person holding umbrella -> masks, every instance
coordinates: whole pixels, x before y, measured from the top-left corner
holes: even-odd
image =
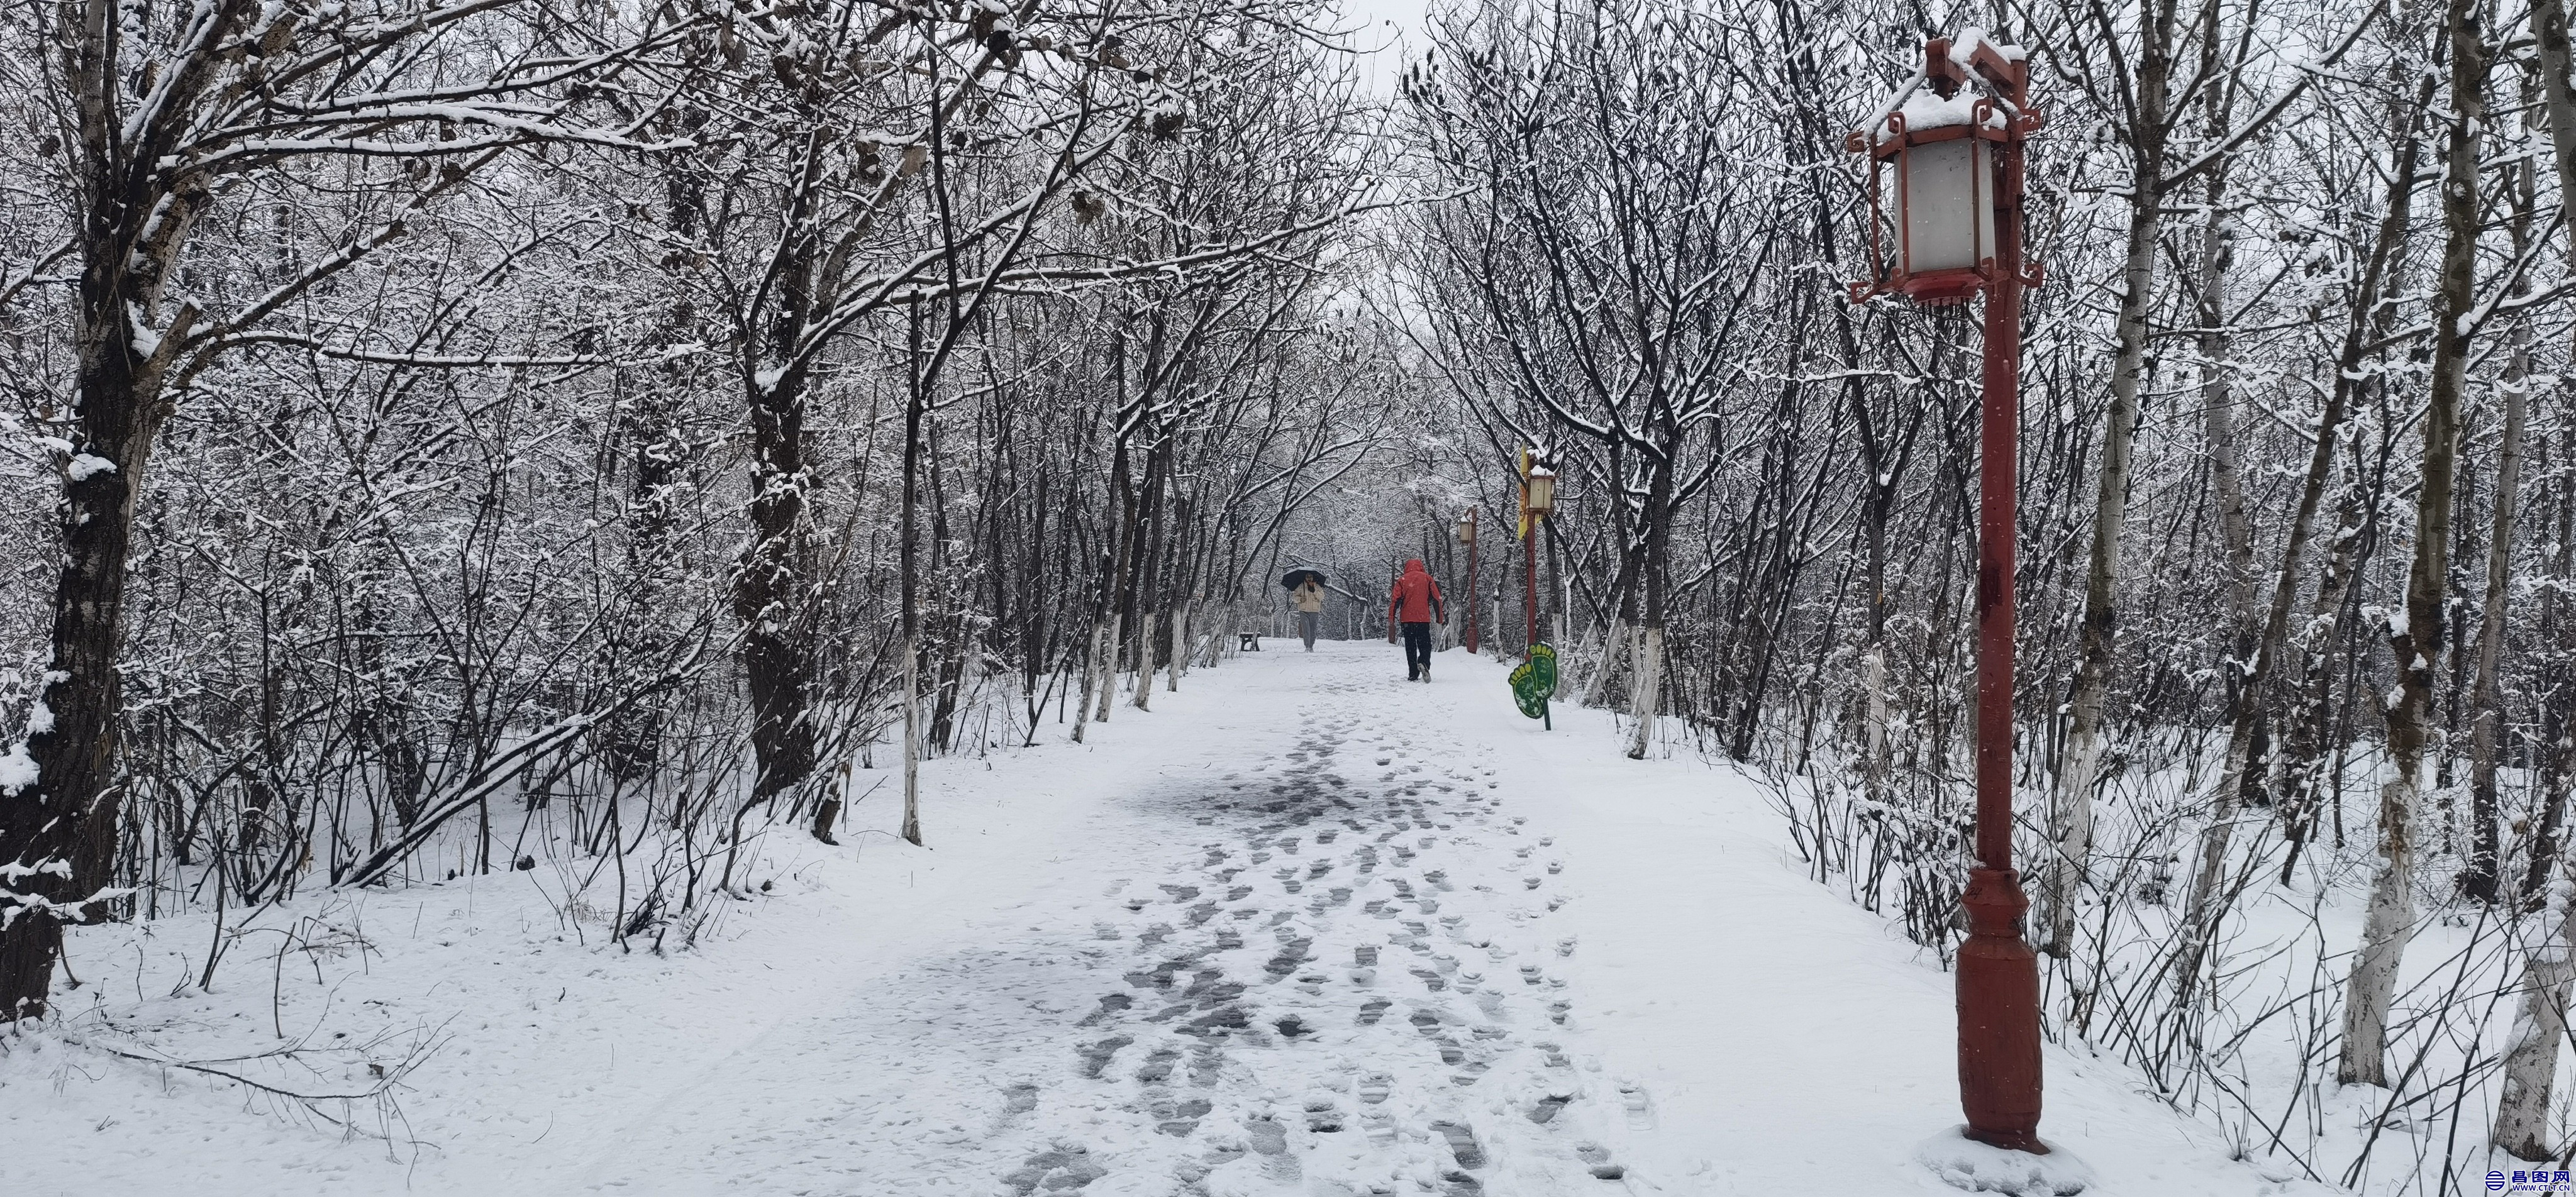
[[[1388,617],[1390,625],[1401,624],[1409,681],[1427,681],[1432,650],[1431,629],[1434,620],[1445,625],[1445,609],[1439,588],[1419,559],[1411,559],[1391,590]]]
[[[1321,572],[1311,569],[1297,569],[1289,572],[1282,580],[1282,584],[1289,588],[1292,605],[1296,615],[1299,635],[1307,652],[1313,653],[1318,634],[1325,595],[1325,578]]]

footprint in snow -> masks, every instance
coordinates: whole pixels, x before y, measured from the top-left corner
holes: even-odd
[[[1431,1124],[1431,1130],[1446,1140],[1459,1167],[1463,1169],[1476,1169],[1484,1166],[1486,1158],[1470,1127],[1463,1123],[1448,1121],[1436,1121]]]
[[[1576,1153],[1597,1180],[1622,1180],[1626,1174],[1626,1168],[1612,1161],[1610,1153],[1598,1144],[1586,1143],[1576,1147]]]
[[[1086,1079],[1098,1079],[1116,1053],[1135,1041],[1130,1036],[1118,1035],[1083,1046],[1078,1050],[1082,1060],[1081,1072]]]
[[[1115,1014],[1132,1008],[1134,998],[1130,994],[1120,993],[1112,993],[1100,997],[1098,1007],[1092,1014],[1079,1021],[1076,1026],[1091,1026],[1108,1020]]]
[[[1090,1159],[1086,1148],[1078,1144],[1059,1144],[1033,1154],[1023,1161],[1022,1167],[1004,1176],[1003,1183],[1022,1197],[1035,1192],[1043,1187],[1050,1191],[1079,1189],[1108,1174],[1107,1168]]]
[[[1030,1083],[1019,1083],[1003,1089],[1004,1104],[1003,1115],[1007,1118],[1034,1111],[1038,1103],[1039,1087]]]
[[[1212,1104],[1207,1098],[1192,1098],[1160,1101],[1152,1104],[1149,1111],[1156,1120],[1156,1130],[1160,1133],[1177,1137],[1186,1137],[1195,1131],[1201,1119],[1213,1109]]]
[[[1650,1129],[1654,1123],[1651,1103],[1645,1089],[1632,1082],[1623,1082],[1619,1085],[1622,1102],[1629,1124],[1636,1129]]]
[[[1167,1046],[1153,1050],[1134,1076],[1142,1084],[1152,1085],[1168,1083],[1181,1052],[1174,1048]]]

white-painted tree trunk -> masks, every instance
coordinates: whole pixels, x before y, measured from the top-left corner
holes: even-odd
[[[1650,745],[1657,725],[1663,655],[1663,628],[1649,625],[1638,630],[1633,660],[1630,712],[1633,722],[1627,754],[1631,759],[1643,759]]]
[[[1107,721],[1114,703],[1119,671],[1115,660],[1123,631],[1123,615],[1113,613],[1105,623],[1102,649],[1095,657],[1098,680],[1094,721]]]
[[[1075,743],[1083,743],[1085,727],[1090,720],[1098,661],[1102,648],[1102,626],[1095,621],[1089,637],[1091,652],[1082,662],[1079,694],[1074,706],[1074,718],[1070,738]]]
[[[1149,610],[1142,615],[1137,640],[1137,659],[1131,704],[1140,711],[1148,710],[1155,666],[1154,659],[1157,616]]]

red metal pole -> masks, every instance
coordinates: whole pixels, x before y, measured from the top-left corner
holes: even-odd
[[[1524,540],[1526,560],[1525,569],[1526,597],[1525,606],[1528,623],[1525,644],[1525,657],[1532,655],[1532,651],[1538,643],[1537,624],[1537,594],[1535,564],[1535,541],[1538,534],[1538,521],[1531,518]]]
[[[2024,182],[2020,110],[2026,109],[2026,70],[1985,50],[1978,67],[2013,100],[2015,123],[1996,152],[1994,276],[1986,291],[1980,442],[1977,699],[1974,763],[1977,803],[1976,866],[1962,895],[1971,928],[1956,963],[1960,1084],[1969,1137],[2001,1148],[2047,1153],[2036,1133],[2041,1111],[2042,1081],[2037,956],[2023,937],[2021,921],[2029,906],[2012,861],[2013,802],[2012,779],[2017,434],[2022,262],[2021,196]]]

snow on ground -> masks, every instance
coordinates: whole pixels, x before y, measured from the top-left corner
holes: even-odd
[[[768,837],[750,875],[769,886],[668,955],[614,948],[562,865],[372,894],[322,894],[268,913],[200,991],[208,918],[80,929],[69,962],[86,984],[59,996],[65,1018],[0,1050],[0,1194],[1086,1194],[1097,1197],[1359,1194],[1904,1194],[1950,1192],[1931,1172],[1957,1119],[1950,980],[1894,932],[1784,863],[1779,824],[1748,785],[1692,760],[1624,760],[1604,714],[1562,711],[1551,733],[1511,708],[1500,665],[1445,652],[1429,686],[1403,683],[1391,645],[1273,642],[1091,729],[1091,743],[936,762],[924,775],[925,850],[870,832],[831,849],[784,830]],[[2046,1135],[2098,1174],[2100,1195],[2309,1194],[2226,1159],[2214,1133],[2133,1092],[2132,1073],[2051,1049]],[[305,1103],[113,1052],[205,1062],[293,1093],[364,1092],[381,1068],[403,1077],[387,1101]],[[891,785],[857,806],[855,825],[891,829]]]

